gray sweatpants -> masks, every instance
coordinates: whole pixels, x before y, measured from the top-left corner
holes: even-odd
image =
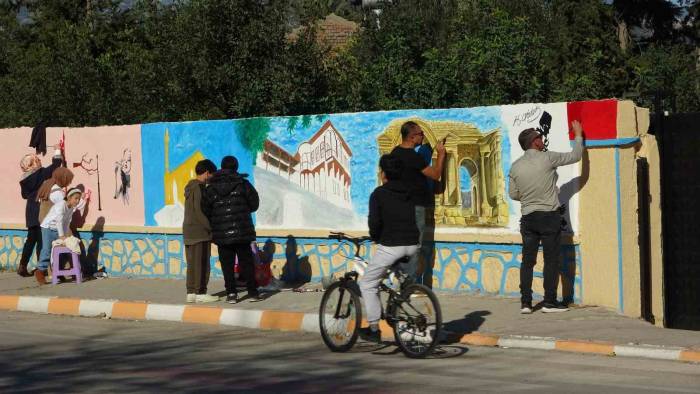
[[[372,257],[365,271],[364,275],[359,282],[367,313],[367,321],[371,324],[378,323],[381,318],[381,302],[378,289],[381,282],[386,276],[388,268],[398,260],[404,257],[416,254],[420,245],[400,246],[390,246],[378,245],[375,253]]]

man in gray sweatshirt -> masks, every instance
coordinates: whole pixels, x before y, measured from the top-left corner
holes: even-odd
[[[514,162],[509,173],[509,195],[514,200],[520,201],[522,214],[520,228],[523,241],[521,271],[520,269],[521,313],[527,314],[532,313],[532,288],[533,272],[540,243],[542,243],[544,258],[544,298],[542,308],[543,312],[564,312],[569,309],[557,302],[557,294],[559,271],[561,228],[561,216],[558,210],[560,205],[556,183],[558,178],[556,167],[577,163],[581,158],[583,151],[583,131],[580,122],[574,120],[571,125],[575,137],[573,151],[566,153],[546,151],[542,136],[537,130],[530,128],[521,132],[518,139],[521,147],[526,153]]]

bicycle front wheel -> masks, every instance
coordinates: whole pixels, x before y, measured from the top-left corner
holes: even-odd
[[[422,358],[432,353],[439,340],[442,322],[441,309],[437,298],[429,287],[419,284],[411,284],[402,291],[400,296],[402,300],[397,304],[393,311],[393,328],[395,339],[401,349],[406,356],[412,358]]]
[[[349,350],[357,341],[362,318],[362,313],[360,299],[357,293],[348,287],[342,282],[335,282],[325,291],[321,301],[319,312],[319,325],[322,338],[324,342],[332,352],[344,352]]]

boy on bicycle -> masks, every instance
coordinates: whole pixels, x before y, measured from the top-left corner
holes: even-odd
[[[380,342],[381,334],[379,327],[382,307],[378,289],[381,282],[385,277],[388,268],[401,258],[414,255],[419,249],[419,234],[414,213],[415,208],[406,185],[401,180],[403,166],[400,158],[385,153],[380,159],[381,176],[383,184],[375,189],[370,196],[368,222],[370,238],[377,244],[376,250],[370,261],[363,277],[359,282],[367,313],[369,327],[360,329],[360,337],[367,341]]]

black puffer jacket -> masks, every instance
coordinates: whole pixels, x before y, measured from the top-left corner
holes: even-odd
[[[255,189],[245,176],[229,170],[223,169],[216,172],[210,179],[202,200],[202,210],[209,219],[212,233],[212,241],[218,245],[225,245],[255,241],[256,233],[251,214],[259,208],[259,196]]]
[[[376,188],[370,196],[368,223],[370,236],[373,241],[385,246],[402,246],[417,245],[419,241],[419,233],[416,223],[415,206],[411,199],[408,188],[404,183],[396,181],[390,181],[385,184]]]

